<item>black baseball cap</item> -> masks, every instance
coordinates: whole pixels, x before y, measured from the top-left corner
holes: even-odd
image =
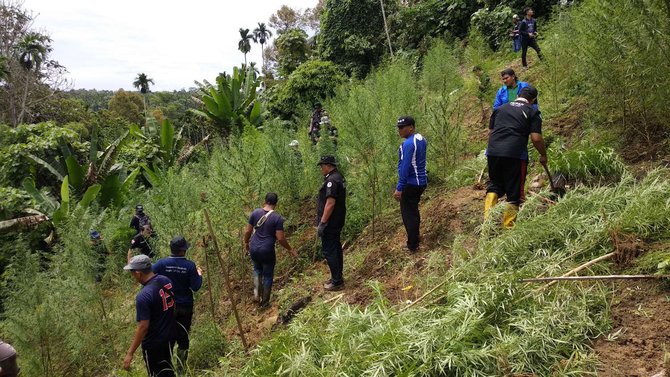
[[[143,212],[143,205],[139,204],[135,206],[136,211],[139,212]]]
[[[319,165],[319,166],[323,164],[329,164],[333,166],[337,166],[337,163],[335,157],[330,155],[326,155],[328,156],[321,156],[320,161],[316,164]]]
[[[178,235],[173,238],[170,242],[170,248],[172,252],[176,252],[183,251],[187,250],[190,246],[190,245],[182,235]]]
[[[396,124],[398,128],[400,128],[411,125],[415,125],[415,123],[414,119],[410,116],[403,116],[399,117]]]
[[[538,94],[538,93],[537,89],[532,86],[529,85],[521,89],[519,93],[519,97],[522,97],[530,100],[531,99],[537,98]]]

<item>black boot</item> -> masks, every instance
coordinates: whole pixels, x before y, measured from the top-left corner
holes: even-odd
[[[266,286],[260,285],[263,287],[262,298],[260,305],[261,308],[268,308],[270,305],[271,290],[271,286]]]

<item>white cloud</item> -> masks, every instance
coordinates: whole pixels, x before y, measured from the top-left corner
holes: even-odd
[[[34,26],[51,34],[54,50],[52,56],[69,70],[68,76],[74,83],[74,88],[103,89],[132,89],[132,83],[137,74],[143,71],[157,83],[152,90],[170,90],[192,87],[194,80],[213,80],[219,72],[228,71],[243,62],[243,55],[237,48],[240,27],[254,29],[259,21],[268,23],[268,19],[283,3],[297,10],[315,6],[318,0],[285,0],[281,2],[269,0],[248,0],[241,2],[214,0],[126,0],[104,1],[80,0],[26,0],[23,7],[37,15]],[[260,63],[261,59],[260,45],[254,44],[246,59]]]

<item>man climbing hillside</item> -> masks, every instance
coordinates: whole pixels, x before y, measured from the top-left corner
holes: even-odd
[[[150,225],[144,225],[140,233],[133,237],[130,243],[130,246],[127,253],[127,259],[130,260],[133,254],[132,249],[139,249],[141,253],[150,257],[152,259],[155,255],[149,242],[152,232]]]
[[[547,164],[547,158],[545,146],[542,134],[542,119],[539,111],[531,106],[536,100],[538,93],[534,87],[528,86],[522,89],[517,99],[496,109],[493,113],[490,120],[490,130],[487,150],[488,168],[490,179],[485,200],[484,219],[488,217],[490,210],[497,202],[499,197],[506,195],[508,204],[503,216],[503,226],[510,229],[515,221],[519,205],[525,200],[525,183],[527,168],[528,151],[527,147],[529,135],[534,146],[540,154],[540,163]]]
[[[424,137],[416,131],[414,119],[410,116],[403,116],[397,119],[397,125],[399,136],[405,139],[399,148],[398,155],[398,182],[393,197],[400,202],[401,215],[407,234],[407,242],[404,248],[412,253],[418,251],[420,236],[420,217],[419,204],[421,196],[425,190],[427,185],[426,160],[427,143]]]
[[[346,181],[337,169],[337,163],[334,156],[322,156],[317,164],[325,178],[319,192],[317,204],[317,231],[320,238],[321,236],[323,254],[329,266],[331,277],[324,285],[324,289],[331,291],[344,289],[343,268],[343,251],[340,239],[341,233],[344,226],[346,214]]]
[[[529,86],[531,84],[519,80],[515,72],[512,68],[507,68],[500,72],[503,84],[499,89],[496,95],[493,105],[493,110],[494,110],[507,103],[514,101],[518,96],[522,88]],[[533,103],[533,107],[537,110],[537,103]]]
[[[279,242],[295,259],[298,255],[291,247],[285,237],[284,230],[284,218],[274,210],[278,202],[278,196],[274,193],[267,193],[263,207],[255,209],[251,214],[244,233],[244,248],[249,254],[253,264],[254,299],[260,304],[261,308],[265,308],[269,306],[273,282],[274,270],[276,262],[275,243]]]
[[[135,280],[143,286],[141,290],[136,297],[136,330],[123,362],[123,369],[129,370],[136,351],[141,343],[142,353],[149,377],[174,377],[171,347],[174,340],[174,330],[175,326],[174,309],[175,304],[171,281],[167,277],[153,273],[150,257],[144,255],[139,255],[132,258],[123,269],[129,271]]]
[[[537,37],[538,33],[537,28],[537,23],[534,17],[534,11],[531,7],[524,9],[525,18],[520,22],[519,29],[519,33],[521,36],[522,64],[524,70],[528,69],[527,54],[528,47],[532,47],[536,52],[540,60],[544,60],[540,48],[537,43]]]
[[[521,49],[521,36],[519,32],[519,30],[520,24],[518,15],[514,14],[512,18],[513,25],[510,31],[509,37],[510,36],[513,42],[513,52],[516,53]]]
[[[308,133],[309,136],[312,141],[313,145],[316,145],[320,137],[321,123],[321,119],[324,111],[320,102],[316,102],[314,105],[313,111],[310,118],[310,123]]]
[[[188,355],[189,345],[189,335],[192,322],[194,301],[193,296],[193,292],[197,292],[201,287],[202,283],[202,272],[193,261],[186,259],[185,255],[190,245],[183,236],[179,235],[174,237],[170,242],[171,256],[157,261],[152,267],[154,273],[168,277],[172,281],[173,287],[174,297],[176,305],[175,314],[176,326],[175,336],[177,344],[177,357],[178,369],[184,369]]]

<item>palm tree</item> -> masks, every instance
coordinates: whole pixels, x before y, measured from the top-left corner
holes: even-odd
[[[258,26],[253,32],[255,39],[261,46],[262,57],[262,61],[263,67],[265,63],[264,52],[264,45],[272,35],[273,35],[271,31],[267,29],[265,23],[258,23]]]
[[[139,73],[133,84],[135,88],[139,89],[143,96],[144,102],[144,115],[146,119],[147,111],[147,102],[146,98],[147,94],[150,90],[150,85],[154,85],[153,79],[148,77],[145,73]]]
[[[35,74],[38,78],[42,63],[46,60],[47,56],[52,50],[50,45],[51,39],[46,35],[34,32],[28,32],[15,47],[18,57],[19,62],[26,72],[26,77],[22,102],[21,109],[17,117],[15,117],[15,126],[22,123],[26,108],[30,81],[29,74]]]
[[[240,28],[239,31],[241,39],[238,43],[238,48],[244,55],[244,64],[246,68],[247,63],[246,54],[251,50],[251,45],[250,41],[256,41],[256,40],[253,34],[249,34],[249,29]]]

